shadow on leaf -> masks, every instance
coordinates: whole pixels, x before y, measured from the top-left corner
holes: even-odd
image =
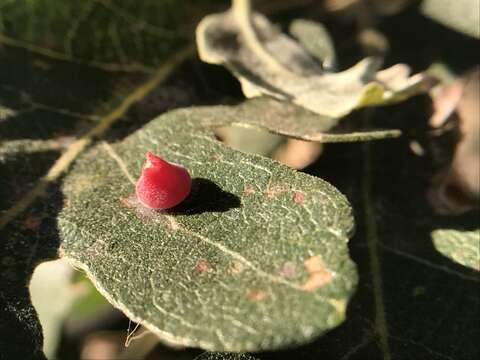
[[[223,190],[216,184],[210,180],[203,178],[194,178],[192,181],[192,189],[191,193],[184,202],[168,211],[169,214],[176,215],[189,215],[200,214],[206,212],[224,212],[241,206],[241,200],[235,195]]]

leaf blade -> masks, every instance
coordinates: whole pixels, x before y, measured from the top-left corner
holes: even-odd
[[[65,181],[64,190],[67,196],[67,206],[60,215],[59,224],[63,239],[62,252],[64,256],[87,271],[101,291],[113,304],[157,334],[171,341],[217,351],[241,351],[276,348],[305,342],[339,324],[344,319],[346,302],[354,290],[356,282],[355,267],[348,257],[346,243],[353,226],[350,207],[344,197],[330,185],[318,179],[296,172],[270,160],[225,148],[213,138],[195,108],[168,113],[112,148],[124,164],[124,169],[98,145],[80,160]],[[125,176],[125,170],[135,174],[140,168],[144,153],[148,148],[168,159],[187,166],[195,181],[193,196],[185,206],[166,214],[156,214],[145,222],[131,209],[122,208],[118,200],[131,194],[132,185]],[[101,201],[94,203],[100,193]]]

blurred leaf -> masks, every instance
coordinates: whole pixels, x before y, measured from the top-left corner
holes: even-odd
[[[457,135],[454,140],[454,149],[450,162],[433,176],[431,188],[429,194],[429,199],[436,212],[443,214],[460,214],[480,206],[480,106],[479,102],[480,92],[480,68],[477,67],[462,77],[444,85],[432,93],[434,108],[433,114],[429,121],[430,125],[437,133],[448,132],[448,128],[454,129]],[[433,141],[441,142],[433,137]]]
[[[256,128],[262,128],[277,134],[304,140],[326,143],[333,142],[346,142],[365,141],[382,139],[400,136],[401,132],[398,130],[378,130],[362,127],[362,124],[353,124],[353,126],[339,126],[331,130],[335,126],[336,120],[313,113],[291,103],[279,101],[269,97],[262,96],[244,102],[235,107],[221,106],[215,107],[224,112],[225,116],[228,117],[227,122],[239,127]],[[220,126],[222,123],[218,118],[213,120],[212,125]],[[210,115],[207,113],[206,121]]]
[[[69,328],[73,333],[75,328],[81,328],[82,325],[96,318],[101,314],[113,309],[107,301],[96,289],[89,279],[85,276],[83,272],[78,272],[72,285],[77,291],[76,296],[71,308],[66,317],[65,322],[65,326]]]
[[[476,38],[480,38],[480,0],[458,0],[454,1],[448,0],[423,0],[421,7],[421,10],[424,15],[433,19],[455,30]]]
[[[323,68],[324,69],[334,69],[336,66],[336,55],[333,42],[326,28],[321,24],[313,21],[298,19],[291,23],[289,31],[310,54],[319,61]]]
[[[99,0],[83,1],[65,0],[61,1],[47,0],[32,1],[24,0],[14,1],[0,0],[2,15],[0,19],[0,43],[21,47],[59,59],[95,66],[106,70],[145,71],[153,70],[167,55],[179,47],[184,40],[178,29],[179,25],[184,25],[183,20],[186,2],[146,0],[136,4],[123,0]]]
[[[349,260],[346,244],[353,225],[350,207],[344,197],[331,186],[323,181],[294,171],[265,158],[245,154],[226,148],[214,139],[211,127],[240,121],[231,115],[236,111],[222,106],[210,108],[193,108],[170,112],[158,118],[120,143],[112,146],[105,144],[97,146],[82,157],[66,177],[63,188],[67,204],[60,214],[59,225],[63,240],[61,251],[63,256],[86,271],[104,296],[133,320],[139,322],[162,338],[181,344],[220,351],[240,351],[269,349],[307,342],[341,323],[345,316],[346,303],[354,291],[357,279],[354,264]],[[134,189],[134,178],[139,172],[148,149],[171,161],[185,165],[194,177],[192,195],[177,208],[163,212],[149,211],[135,203],[131,195]]]
[[[453,229],[439,229],[432,232],[433,243],[438,251],[454,261],[463,265],[474,269],[480,272],[480,230],[470,231],[460,231]]]
[[[430,81],[426,75],[420,74],[411,77],[408,65],[398,64],[379,72],[380,63],[378,59],[366,58],[348,70],[338,73],[324,72],[319,63],[295,41],[280,32],[263,16],[259,14],[250,15],[249,0],[237,0],[231,10],[224,13],[211,15],[203,19],[197,28],[197,44],[201,60],[205,62],[224,65],[240,80],[244,94],[248,97],[254,97],[266,94],[295,103],[307,109],[332,119],[332,124],[336,124],[339,118],[360,107],[393,103],[401,101],[426,89]],[[296,37],[309,37],[313,26],[296,27]],[[331,45],[327,43],[323,46],[328,49]]]
[[[294,169],[302,169],[313,163],[320,155],[323,147],[322,144],[295,139],[289,139],[284,145],[280,147],[272,154],[272,158]]]
[[[72,304],[75,297],[70,285],[73,273],[73,269],[65,260],[55,260],[57,261],[46,262],[41,264],[36,268],[34,273],[30,282],[30,291],[33,305],[38,313],[39,319],[42,326],[44,338],[43,350],[47,358],[54,359],[61,334],[64,319]]]
[[[223,143],[232,148],[243,152],[265,156],[270,156],[274,150],[284,142],[284,137],[264,130],[260,128],[254,128],[238,126],[233,126],[229,127],[223,127],[216,129],[215,134]]]
[[[324,0],[326,8],[331,11],[351,10],[356,16],[358,14],[359,10],[366,7],[373,12],[386,16],[395,14],[403,10],[407,6],[414,0],[370,0],[366,2],[359,0]]]

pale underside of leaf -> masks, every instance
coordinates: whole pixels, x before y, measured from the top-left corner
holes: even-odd
[[[367,106],[390,104],[401,101],[430,87],[431,80],[424,74],[411,75],[408,65],[400,64],[378,72],[382,61],[374,58],[366,58],[351,68],[338,73],[333,73],[321,68],[322,61],[312,57],[312,53],[320,54],[318,50],[308,51],[292,39],[278,30],[263,15],[256,13],[252,15],[253,29],[262,48],[260,55],[257,43],[246,36],[247,29],[235,11],[231,10],[224,13],[210,15],[204,18],[198,26],[196,31],[198,49],[201,59],[206,62],[225,66],[240,80],[244,94],[249,98],[267,94],[283,100],[292,102],[321,115],[333,118],[339,118],[346,115],[355,109]],[[313,38],[312,32],[318,31],[318,36],[325,38],[324,28],[315,29],[311,22],[306,26],[294,26],[296,38]],[[331,44],[324,44],[327,53],[331,52]],[[269,62],[265,58],[265,53],[270,54]],[[276,62],[278,66],[271,66]]]
[[[464,266],[480,271],[480,230],[464,231],[452,229],[439,229],[433,231],[432,234],[433,243],[436,249],[445,256],[458,263]]]
[[[334,45],[326,28],[322,24],[309,20],[297,19],[292,22],[289,28],[289,32],[300,42],[301,46],[305,48],[306,51],[319,61],[323,69],[328,70],[334,70],[336,66],[336,57]]]
[[[338,120],[332,118],[321,116],[291,103],[279,101],[270,97],[263,96],[248,100],[237,106],[216,106],[217,111],[212,111],[213,108],[198,108],[196,112],[202,112],[203,123],[212,127],[232,124],[236,126],[261,128],[276,134],[308,141],[312,141],[326,143],[376,140],[401,136],[401,131],[394,129],[390,130],[372,129],[368,130],[362,129],[357,130],[336,128],[332,130]],[[220,111],[223,116],[217,116]]]
[[[227,148],[213,138],[212,126],[232,124],[226,107],[180,109],[163,115],[118,144],[97,146],[81,157],[64,181],[65,205],[59,217],[59,227],[62,238],[61,252],[63,256],[86,271],[103,295],[130,317],[165,339],[185,345],[196,346],[215,351],[248,351],[270,349],[307,342],[343,322],[346,304],[355,289],[357,278],[355,267],[348,255],[347,242],[353,227],[351,209],[345,198],[334,188],[322,180],[297,172],[266,158],[246,154]],[[147,150],[187,167],[194,179],[192,194],[179,208],[160,213],[125,207],[125,201],[134,191],[133,179],[139,173]]]

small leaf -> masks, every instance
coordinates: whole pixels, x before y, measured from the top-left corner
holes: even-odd
[[[355,288],[357,277],[354,265],[348,256],[347,241],[353,226],[350,206],[344,197],[329,184],[319,179],[295,171],[266,158],[241,153],[225,147],[213,138],[213,127],[220,124],[229,125],[236,120],[231,114],[242,109],[219,106],[211,108],[192,108],[170,112],[158,118],[120,143],[113,145],[98,145],[82,157],[66,177],[63,189],[66,196],[65,207],[58,218],[62,239],[61,254],[87,272],[103,295],[134,320],[166,340],[216,351],[247,351],[276,348],[310,341],[343,321],[347,302]],[[194,181],[191,196],[177,208],[163,212],[148,211],[132,204],[130,196],[134,190],[134,179],[139,173],[147,150],[187,167]]]
[[[238,0],[228,12],[206,16],[197,27],[197,44],[201,60],[205,62],[224,65],[240,80],[244,94],[248,97],[255,97],[263,94],[267,94],[286,101],[290,101],[321,115],[332,118],[340,118],[355,109],[367,106],[388,104],[398,102],[425,90],[429,86],[430,79],[422,73],[411,77],[408,65],[398,64],[379,72],[380,60],[372,58],[366,58],[351,68],[338,73],[334,73],[323,70],[320,64],[303,48],[289,37],[280,32],[263,16],[257,13],[250,15],[247,0]],[[311,38],[312,23],[299,27],[297,22],[295,34],[298,38]],[[331,49],[331,45],[325,42],[324,49]]]
[[[480,230],[468,231],[463,231],[452,229],[439,229],[432,232],[433,243],[437,250],[445,256],[460,264],[474,269],[480,272]]]

